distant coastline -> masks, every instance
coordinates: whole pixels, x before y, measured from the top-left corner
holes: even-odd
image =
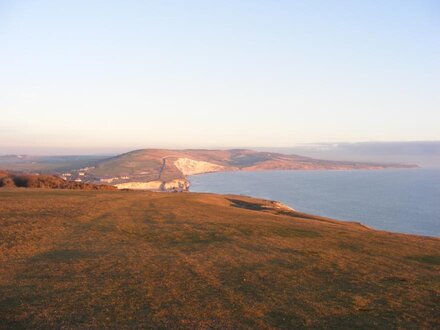
[[[389,169],[385,171],[284,171],[217,173],[190,176],[190,191],[242,195],[279,201],[302,212],[324,216],[345,221],[355,221],[372,228],[394,232],[440,237],[440,207],[437,202],[440,194],[433,183],[440,182],[440,169],[420,169]]]
[[[43,157],[20,155],[0,156],[0,169],[9,170],[13,169],[27,173],[56,174],[66,180],[82,183],[111,185],[121,189],[149,190],[162,191],[188,191],[190,183],[187,176],[216,172],[242,171],[247,172],[279,170],[374,170],[392,168],[417,168],[416,164],[341,161],[317,159],[293,154],[287,154],[272,152],[264,152],[245,149],[216,150],[196,149],[172,150],[162,149],[140,149],[112,157],[99,157],[95,159],[89,156]]]

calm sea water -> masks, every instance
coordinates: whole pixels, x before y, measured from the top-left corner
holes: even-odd
[[[253,172],[233,172],[202,174],[190,177],[191,186],[190,190],[194,192],[207,192],[240,194],[280,201],[300,211],[342,220],[358,221],[369,226],[379,229],[398,232],[434,236],[440,237],[440,169],[394,169],[390,170],[366,171],[362,170],[350,171],[275,171]]]

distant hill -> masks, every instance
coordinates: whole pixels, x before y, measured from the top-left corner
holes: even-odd
[[[4,170],[32,172],[47,173],[59,173],[76,169],[87,166],[93,166],[98,161],[109,158],[106,156],[85,156],[81,155],[67,156],[46,156],[24,155],[0,155],[0,169]]]
[[[144,149],[130,152],[97,162],[95,166],[84,173],[85,180],[96,180],[113,184],[121,188],[170,190],[186,190],[189,184],[185,176],[190,175],[210,172],[227,171],[295,170],[320,170],[324,169],[335,170],[364,169],[380,169],[394,167],[415,167],[412,165],[334,161],[321,160],[297,155],[292,155],[270,152],[259,152],[252,150],[241,149],[223,150],[206,150],[198,149],[176,150],[154,149]]]
[[[256,150],[263,151],[269,151],[285,153],[292,153],[304,155],[309,157],[326,159],[331,160],[346,160],[360,162],[370,161],[375,162],[400,163],[415,163],[422,167],[431,168],[440,168],[440,141],[409,141],[405,142],[369,142],[347,143],[331,143],[303,144],[288,148],[256,148]]]
[[[42,156],[12,155],[0,156],[0,169],[21,172],[48,174],[56,174],[67,180],[74,180],[85,183],[114,185],[120,188],[171,191],[183,191],[188,189],[189,183],[186,176],[196,174],[223,171],[252,171],[275,170],[342,170],[365,169],[402,168],[416,167],[417,165],[345,161],[325,160],[290,154],[242,149],[220,150],[189,149],[183,150],[151,149],[142,149],[133,151],[112,157],[96,156]]]

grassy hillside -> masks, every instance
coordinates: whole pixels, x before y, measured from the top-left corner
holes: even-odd
[[[154,149],[141,149],[118,155],[114,157],[86,156],[36,156],[16,155],[0,156],[0,170],[46,173],[62,175],[64,178],[89,183],[107,183],[122,188],[176,191],[188,190],[189,184],[186,177],[190,175],[209,172],[242,170],[247,171],[274,170],[307,170],[328,169],[337,170],[360,169],[381,169],[391,167],[414,167],[416,165],[350,162],[321,160],[296,155],[292,155],[270,152],[259,152],[252,150],[241,149],[221,150],[190,149],[180,150]]]
[[[283,329],[307,326],[321,328],[439,328],[440,282],[440,240],[371,230],[354,223],[344,223],[291,211],[266,201],[242,197],[205,194],[175,194],[121,191],[86,191],[1,189],[0,197],[0,328],[152,328],[213,329],[276,328]]]
[[[131,152],[98,162],[95,167],[86,172],[86,178],[93,180],[100,178],[110,179],[112,184],[121,184],[131,182],[145,182],[156,181],[169,182],[175,179],[185,181],[185,175],[209,172],[243,170],[247,171],[270,170],[305,170],[328,169],[378,169],[390,167],[411,167],[411,165],[400,165],[329,161],[309,158],[300,156],[240,149],[224,150],[206,150],[198,149],[176,150],[154,149],[145,149]]]

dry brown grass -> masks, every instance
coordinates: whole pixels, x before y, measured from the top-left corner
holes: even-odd
[[[0,196],[0,328],[171,328],[194,329],[291,328],[300,327],[323,328],[439,328],[440,280],[440,240],[371,230],[356,224],[349,224],[297,213],[260,209],[257,204],[269,205],[266,201],[235,196],[111,191],[85,191],[2,189]]]

